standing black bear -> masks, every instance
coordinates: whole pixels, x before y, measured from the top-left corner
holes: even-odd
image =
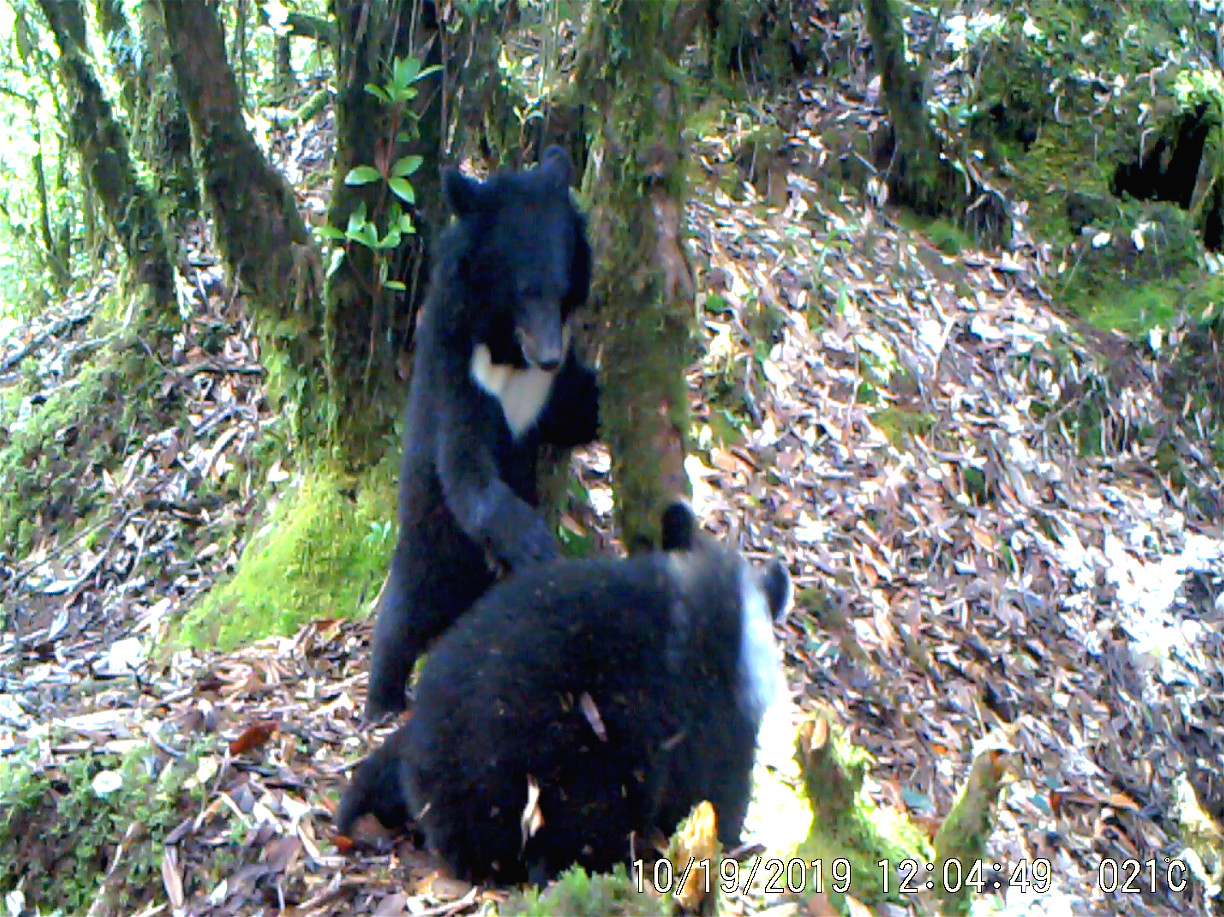
[[[500,173],[483,184],[450,168],[443,173],[444,193],[457,218],[439,240],[429,294],[423,306],[407,408],[400,482],[399,538],[374,627],[366,717],[371,720],[405,709],[405,687],[418,655],[494,583],[496,562],[514,569],[557,557],[554,534],[537,512],[536,461],[541,442],[565,448],[593,441],[598,429],[598,390],[594,372],[580,364],[570,345],[570,316],[589,294],[590,256],[583,218],[571,202],[569,190],[573,167],[565,151],[550,147],[535,171]]]
[[[757,571],[740,555],[700,535],[690,509],[678,502],[663,514],[663,551],[619,559],[562,560],[518,572],[488,591],[435,645],[420,674],[412,718],[357,768],[337,814],[338,831],[347,835],[358,817],[372,812],[388,827],[414,822],[455,875],[471,881],[545,881],[575,862],[601,872],[643,850],[653,828],[670,835],[695,804],[708,799],[716,810],[719,838],[726,847],[737,844],[750,796],[757,734],[766,707],[786,691],[772,624],[790,606],[791,584],[785,567],[775,559]],[[537,789],[538,831],[524,830],[529,797]]]

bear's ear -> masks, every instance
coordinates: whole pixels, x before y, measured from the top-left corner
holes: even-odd
[[[574,168],[568,153],[562,148],[558,146],[551,146],[544,153],[540,161],[541,174],[558,188],[568,188],[573,180]]]
[[[776,621],[782,621],[790,610],[793,599],[793,588],[788,571],[781,561],[772,559],[760,576],[761,586],[766,598],[772,618]]]
[[[442,183],[446,201],[455,214],[460,216],[476,212],[484,209],[484,187],[481,182],[463,175],[457,167],[448,167],[442,170]]]
[[[698,523],[692,511],[683,501],[675,501],[666,508],[661,518],[661,548],[665,551],[685,551],[693,549],[697,535]]]

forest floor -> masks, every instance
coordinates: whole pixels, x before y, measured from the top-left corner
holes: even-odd
[[[1216,910],[1196,877],[1179,893],[1162,881],[1136,895],[1102,890],[1102,862],[1182,857],[1175,816],[1186,773],[1204,801],[1224,795],[1224,605],[1224,532],[1199,506],[1224,504],[1221,473],[1185,459],[1195,498],[1155,470],[1157,445],[1201,456],[1195,424],[1167,394],[1169,350],[1081,327],[1041,291],[1055,255],[1019,230],[1009,251],[944,254],[869,199],[828,193],[841,151],[825,147],[826,125],[880,114],[831,90],[804,86],[789,116],[787,158],[761,185],[721,191],[734,137],[702,137],[696,153],[711,180],[696,185],[687,220],[702,302],[703,358],[689,377],[697,442],[690,464],[695,507],[710,529],[752,550],[783,555],[796,581],[799,602],[786,627],[788,672],[800,706],[829,705],[873,760],[868,788],[874,800],[934,830],[984,742],[1008,750],[1008,775],[988,853],[1001,864],[1048,859],[1056,892],[1038,897],[1010,889],[989,907],[1007,913],[1186,914]],[[175,760],[205,735],[223,740],[192,759],[199,792],[155,850],[134,816],[91,913],[120,913],[126,861],[153,862],[141,913],[231,914],[290,907],[295,914],[462,914],[505,894],[448,880],[406,842],[391,856],[340,853],[329,819],[349,768],[378,740],[360,730],[371,619],[347,620],[331,607],[298,633],[223,653],[183,651],[166,660],[148,652],[174,615],[234,567],[241,545],[208,544],[219,526],[243,523],[254,533],[260,494],[293,486],[297,469],[278,467],[244,499],[210,508],[193,501],[193,482],[238,474],[269,417],[254,334],[202,238],[194,241],[196,297],[173,380],[191,394],[190,425],[145,430],[144,446],[98,479],[116,505],[99,538],[40,542],[32,556],[0,561],[0,580],[11,622],[0,646],[0,742],[9,753],[54,730],[56,741],[37,766],[62,773],[88,751],[123,753],[149,742]],[[607,456],[593,448],[573,457],[596,511],[579,524],[611,531]],[[87,326],[47,337],[34,355],[47,387],[72,384],[62,356],[89,338]],[[311,125],[287,143],[286,172],[327,170],[329,131]],[[52,811],[23,838],[23,856],[52,868]],[[756,895],[727,902],[729,912],[797,913],[799,906]],[[83,304],[78,301],[1,341],[0,358]],[[233,328],[217,353],[200,342],[219,323]]]

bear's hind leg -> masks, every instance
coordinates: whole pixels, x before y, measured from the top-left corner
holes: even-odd
[[[371,661],[365,717],[367,722],[376,722],[391,714],[398,714],[407,709],[405,690],[414,664],[423,647],[421,634],[413,625],[413,603],[419,599],[419,591],[414,589],[408,559],[408,547],[401,538],[394,555],[386,584],[380,601],[371,641]]]

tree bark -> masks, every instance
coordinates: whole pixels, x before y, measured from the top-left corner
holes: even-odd
[[[659,510],[669,499],[690,493],[684,466],[689,420],[686,368],[689,361],[694,303],[693,277],[682,244],[686,191],[679,58],[706,11],[704,2],[643,3],[632,0],[603,0],[591,8],[579,60],[577,86],[587,91],[588,134],[594,138],[583,190],[594,203],[590,219],[593,250],[597,253],[593,291],[602,344],[601,433],[610,450],[618,519],[623,541],[630,552],[658,543]]]
[[[463,48],[464,32],[454,34],[438,21],[434,0],[404,0],[374,5],[360,0],[332,0],[339,33],[336,166],[328,223],[342,230],[360,206],[381,234],[386,232],[394,197],[383,180],[350,187],[344,179],[356,165],[373,165],[385,174],[390,164],[411,153],[423,156],[423,163],[409,178],[416,198],[412,205],[399,204],[412,217],[416,233],[404,235],[396,249],[377,254],[365,245],[347,241],[343,261],[329,276],[327,294],[327,370],[343,422],[340,435],[348,462],[357,467],[381,457],[385,434],[402,408],[402,396],[396,376],[399,355],[410,342],[428,271],[426,242],[446,220],[438,170],[453,142],[461,146],[464,135],[449,130],[457,87],[482,81],[495,64],[500,35],[491,19],[468,19],[469,46]],[[419,93],[407,111],[399,111],[367,92],[366,85],[386,82],[393,61],[408,56],[445,68],[414,83]],[[403,292],[384,287],[382,273],[407,287]]]
[[[136,36],[131,28],[120,0],[94,0],[94,9],[99,29],[103,34],[105,46],[119,83],[120,95],[129,123],[135,123],[137,116],[137,100],[139,93],[139,75],[136,63]]]
[[[277,35],[275,42],[275,92],[279,101],[283,103],[291,98],[296,87],[296,80],[292,65],[292,49],[290,35]]]
[[[329,381],[340,403],[341,435],[350,464],[359,467],[380,457],[380,443],[402,407],[395,376],[397,343],[410,337],[413,308],[424,286],[425,234],[431,219],[441,219],[437,176],[441,113],[442,81],[439,73],[418,82],[417,107],[404,112],[366,92],[365,85],[384,83],[396,58],[415,57],[428,64],[438,61],[440,37],[431,2],[400,0],[372,5],[361,0],[332,0],[338,26],[335,173],[327,222],[342,230],[360,207],[382,235],[388,230],[390,208],[397,199],[382,181],[351,187],[344,179],[356,165],[373,165],[385,174],[390,164],[415,151],[426,160],[409,179],[416,196],[416,205],[398,204],[414,218],[415,234],[404,234],[396,250],[376,252],[364,245],[348,240],[342,264],[329,274],[326,295],[326,362]],[[407,287],[402,293],[383,286],[384,278],[401,282]]]
[[[166,0],[160,3],[178,87],[194,130],[206,197],[214,213],[217,241],[233,278],[250,297],[262,345],[280,356],[274,363],[275,394],[296,399],[297,432],[320,440],[335,424],[335,406],[327,403],[320,331],[324,323],[320,300],[321,264],[319,253],[298,211],[292,190],[281,174],[270,167],[245,126],[234,75],[226,60],[223,34],[215,6],[207,3]]]
[[[906,60],[903,23],[893,0],[865,0],[865,14],[876,66],[881,76],[882,91],[893,123],[894,149],[888,172],[889,189],[893,199],[925,216],[951,216],[959,222],[964,217],[972,189],[967,187],[965,178],[954,169],[949,159],[941,155],[941,143],[927,119],[925,103],[925,79],[923,74]]]
[[[232,52],[229,57],[235,62],[237,73],[236,83],[238,103],[240,108],[244,106],[248,97],[248,88],[247,65],[245,54],[247,46],[246,28],[248,13],[248,7],[247,0],[235,0],[234,21],[234,38]]]
[[[160,195],[170,203],[174,212],[179,216],[194,214],[199,208],[199,187],[193,159],[190,123],[175,81],[165,24],[156,0],[140,0],[140,29],[143,46],[140,63],[137,122],[134,135],[137,153],[153,170],[158,177]]]
[[[51,225],[52,204],[48,190],[42,145],[43,141],[35,99],[30,98],[28,102],[29,116],[33,128],[34,151],[32,159],[39,210],[39,231],[42,243],[44,262],[51,276],[57,296],[65,294],[71,281],[71,251],[62,251]]]
[[[127,138],[88,61],[85,18],[80,0],[38,0],[61,52],[57,67],[70,100],[69,135],[102,204],[107,218],[125,253],[139,282],[145,285],[152,299],[143,309],[143,318],[149,320],[149,330],[159,340],[179,324],[174,283],[174,272],[163,226],[152,195],[139,183],[129,152]]]

